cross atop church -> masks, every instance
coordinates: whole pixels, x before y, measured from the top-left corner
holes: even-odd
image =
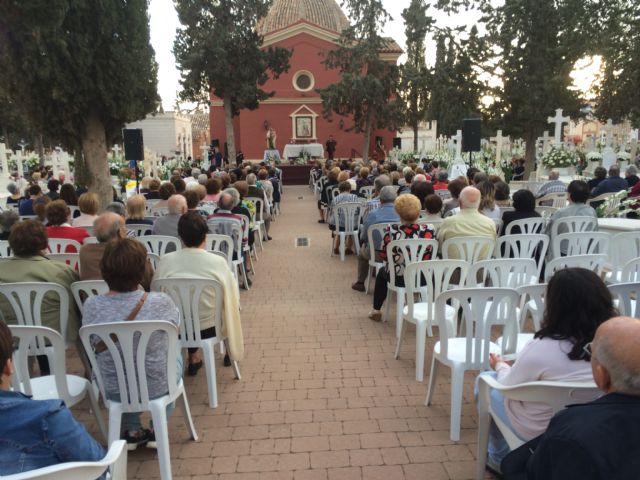
[[[555,124],[554,144],[557,146],[561,144],[563,124],[565,123],[569,123],[571,117],[563,117],[563,109],[556,109],[556,113],[555,117],[548,117],[548,123],[551,124],[551,123]]]

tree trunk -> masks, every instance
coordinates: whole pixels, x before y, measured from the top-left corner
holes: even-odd
[[[225,126],[227,143],[228,153],[228,160],[229,164],[235,164],[236,159],[236,155],[235,136],[233,122],[233,115],[230,95],[226,94],[223,99],[225,119]]]
[[[371,135],[372,123],[371,113],[368,113],[365,123],[364,136],[364,142],[362,154],[364,164],[369,164],[369,151]]]
[[[418,135],[419,125],[417,121],[413,126],[413,132],[414,136],[413,141],[413,147],[414,153],[418,153]]]
[[[113,195],[108,166],[107,157],[107,151],[105,127],[98,114],[94,112],[87,117],[82,139],[82,150],[84,157],[85,164],[87,168],[88,178],[87,186],[90,192],[94,192],[98,195],[103,210],[113,199]]]
[[[537,136],[533,130],[529,130],[525,132],[524,139],[526,143],[525,150],[525,174],[524,178],[528,180],[530,172],[534,171],[536,156],[536,142]]]

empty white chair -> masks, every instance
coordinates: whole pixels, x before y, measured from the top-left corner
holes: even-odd
[[[608,233],[600,232],[583,232],[583,235],[572,232],[568,233],[559,234],[553,237],[552,251],[556,256],[561,253],[568,256],[580,255],[605,254],[609,254],[610,236]]]
[[[610,285],[609,289],[614,299],[617,300],[616,305],[621,315],[640,318],[640,283],[635,282],[633,283],[623,283]]]
[[[152,235],[153,225],[147,224],[126,224],[125,227],[127,229],[134,232],[136,237],[146,236],[147,235]]]
[[[79,253],[51,253],[46,256],[50,260],[58,262],[67,264],[71,268],[76,271],[79,271]]]
[[[88,297],[107,294],[109,290],[109,288],[105,280],[87,280],[71,283],[71,291],[75,302],[81,314],[83,313],[83,305]]]
[[[0,240],[0,257],[10,257],[11,253],[9,244],[8,240]]]
[[[331,211],[333,220],[331,223],[336,226],[333,233],[339,237],[339,246],[340,258],[343,262],[345,258],[346,242],[347,235],[352,237],[356,253],[359,253],[359,234],[358,230],[360,217],[364,206],[361,202],[347,202],[332,206]],[[333,244],[331,247],[331,254],[333,257]]]
[[[213,234],[206,234],[205,250],[212,252],[219,252],[225,257],[231,270],[235,273],[236,269],[233,268],[233,238],[227,235]]]
[[[386,247],[386,251],[389,274],[389,280],[387,283],[387,291],[385,315],[385,320],[389,321],[390,301],[392,292],[396,292],[396,338],[399,338],[402,319],[402,313],[404,305],[405,292],[405,288],[397,285],[398,270],[400,269],[400,262],[395,262],[395,258],[398,254],[402,256],[402,264],[405,268],[411,263],[425,260],[425,256],[429,259],[436,259],[439,247],[437,240],[416,238],[391,241]]]
[[[518,234],[539,234],[544,232],[544,228],[546,223],[543,217],[531,217],[529,218],[519,219],[511,221],[507,226],[505,231],[505,235]],[[520,231],[513,231],[517,228]]]
[[[401,318],[400,333],[397,339],[395,358],[399,357],[400,350],[408,322],[416,325],[416,380],[421,382],[423,379],[426,336],[433,336],[432,325],[437,322],[434,314],[435,306],[435,300],[440,293],[447,290],[451,287],[451,280],[456,277],[463,283],[467,275],[469,266],[466,262],[459,260],[431,260],[411,263],[406,266],[404,275],[407,301],[407,305],[403,310]],[[453,332],[457,319],[457,308],[445,304],[445,320]],[[418,301],[414,300],[417,295]]]
[[[55,254],[64,253],[78,253],[82,245],[77,241],[71,239],[55,238],[48,238],[48,247],[50,252]]]
[[[112,443],[107,453],[103,459],[93,462],[71,462],[61,463],[25,472],[3,476],[3,480],[82,480],[99,478],[108,467],[110,470],[110,480],[127,480],[127,445],[125,440],[119,440]]]
[[[607,259],[607,255],[603,254],[593,254],[591,255],[580,255],[559,257],[547,262],[545,268],[545,281],[548,281],[556,271],[566,268],[575,268],[579,267],[594,271],[596,274],[600,275]]]
[[[218,404],[214,347],[224,341],[222,334],[223,328],[222,319],[223,297],[223,287],[217,280],[211,279],[179,278],[167,278],[165,279],[156,279],[152,284],[152,290],[160,291],[169,295],[177,306],[181,314],[180,333],[180,341],[182,348],[201,348],[203,352],[203,358],[207,375],[210,408],[217,408]],[[216,336],[206,339],[201,339],[200,314],[200,303],[202,294],[206,294],[205,290],[213,291],[214,301],[214,320]],[[233,362],[237,378],[240,378],[237,362]]]
[[[160,235],[145,235],[147,236],[136,237],[136,239],[146,247],[148,252],[155,253],[161,257],[166,253],[169,246],[174,247],[169,251],[176,251],[182,248],[180,240],[176,237]]]
[[[495,259],[479,261],[471,265],[467,278],[467,287],[478,287],[489,286],[503,288],[514,288],[524,285],[537,283],[538,276],[535,260],[522,258],[510,258],[506,259]]]
[[[90,404],[103,437],[107,439],[107,430],[101,414],[96,394],[91,383],[85,378],[75,375],[66,374],[65,349],[65,343],[62,336],[54,330],[46,327],[32,326],[10,325],[11,335],[19,339],[18,349],[13,354],[15,372],[12,379],[14,389],[32,397],[36,400],[62,399],[69,408],[79,403],[88,395],[90,400]],[[51,374],[32,378],[29,373],[29,357],[44,355],[48,357]]]
[[[519,258],[532,259],[536,260],[538,273],[540,273],[547,251],[549,243],[549,237],[544,234],[531,234],[505,235],[498,238],[495,246],[494,255],[497,258]]]
[[[470,289],[466,288],[442,292],[436,299],[435,314],[438,321],[440,340],[434,345],[426,404],[430,406],[435,388],[439,363],[448,366],[451,370],[451,404],[450,435],[451,441],[458,441],[460,437],[460,427],[464,374],[468,370],[488,370],[489,353],[510,353],[510,349],[515,348],[515,335],[516,329],[508,324],[516,321],[516,308],[519,298],[518,292],[512,289],[498,288],[484,288]],[[467,336],[457,336],[455,332],[449,329],[445,311],[448,301],[459,302],[462,309],[463,329]],[[494,325],[502,325],[505,338],[502,349],[491,341],[491,330]]]
[[[375,245],[382,246],[382,241],[384,237],[386,230],[390,224],[388,223],[372,224],[368,229],[367,234],[368,243],[370,256],[369,261],[368,275],[366,285],[366,293],[368,294],[373,273],[377,274],[380,268],[384,267],[384,262],[380,261],[376,261],[376,252]]]
[[[442,247],[442,255],[443,259],[460,259],[472,264],[480,260],[490,258],[495,247],[495,242],[493,238],[478,236],[467,236],[463,237],[456,237],[445,240]]]
[[[506,399],[527,402],[539,402],[549,405],[555,414],[570,404],[583,403],[590,401],[601,394],[594,382],[550,382],[546,381],[530,382],[518,385],[504,386],[492,377],[485,375],[481,375],[478,384],[478,438],[476,468],[476,480],[485,479],[485,471],[490,423],[492,418],[512,450],[520,446],[524,443],[492,410],[490,397],[492,388],[499,391]]]
[[[194,427],[182,379],[175,381],[178,377],[176,361],[178,353],[178,327],[169,322],[136,320],[84,326],[79,333],[93,369],[102,396],[109,411],[109,444],[118,440],[120,436],[122,414],[128,412],[139,412],[150,411],[156,438],[161,480],[168,480],[172,479],[170,456],[170,449],[166,411],[167,405],[180,399],[184,419],[192,439],[197,441],[198,437]],[[168,348],[166,373],[168,393],[161,397],[153,399],[149,398],[147,382],[146,362],[136,360],[143,359],[150,339],[153,334],[166,335]],[[98,341],[103,342],[112,358],[119,387],[120,402],[107,399],[102,373],[91,340],[95,336]]]

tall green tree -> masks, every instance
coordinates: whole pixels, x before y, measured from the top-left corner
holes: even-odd
[[[485,7],[487,26],[493,41],[493,49],[497,51],[496,72],[501,78],[503,86],[496,92],[496,101],[493,112],[507,134],[523,137],[526,142],[526,167],[529,172],[534,164],[536,138],[549,128],[546,118],[558,108],[563,108],[566,113],[573,116],[578,114],[581,101],[579,93],[571,88],[573,81],[570,75],[576,62],[585,52],[588,46],[588,39],[580,22],[585,19],[586,3],[581,0],[505,0],[503,5],[497,8]]]
[[[381,0],[345,0],[343,3],[350,13],[351,25],[342,32],[337,48],[328,53],[324,63],[328,69],[337,69],[341,75],[341,81],[319,90],[323,104],[323,116],[330,120],[333,114],[352,117],[353,125],[347,129],[364,134],[362,153],[364,161],[368,161],[372,128],[387,128],[394,131],[401,126],[403,119],[403,101],[396,96],[399,79],[399,70],[397,66],[380,58],[380,53],[389,41],[378,34],[390,16],[384,8]]]
[[[426,65],[425,50],[425,38],[434,22],[433,18],[427,15],[429,6],[422,0],[412,0],[410,6],[402,11],[402,15],[405,22],[406,46],[407,60],[401,67],[401,74],[400,93],[405,103],[405,116],[407,124],[413,128],[413,145],[414,151],[418,151],[418,131],[420,122],[427,118],[427,110],[429,98],[430,72]]]
[[[600,40],[595,52],[603,54],[604,66],[602,82],[598,90],[596,114],[603,121],[610,118],[617,122],[629,119],[636,128],[640,126],[640,42],[640,5],[637,1],[623,0],[613,0],[599,6],[596,12],[599,18],[598,27],[601,32]]]
[[[230,160],[235,162],[236,150],[233,119],[243,109],[256,109],[261,101],[273,96],[273,92],[267,92],[261,89],[270,78],[277,78],[284,72],[288,71],[291,51],[283,48],[262,48],[263,38],[256,30],[257,22],[268,13],[272,0],[219,0],[215,2],[208,0],[175,0],[175,5],[182,27],[178,29],[174,50],[177,63],[182,75],[181,82],[183,89],[180,95],[182,100],[208,104],[211,93],[223,100],[228,151]]]
[[[146,0],[103,0],[99,2],[88,2],[84,0],[8,0],[0,3],[0,58],[4,59],[0,74],[0,86],[19,107],[35,130],[59,140],[67,147],[83,153],[77,157],[86,165],[86,185],[100,196],[103,205],[112,200],[112,192],[107,161],[107,145],[120,135],[124,123],[140,119],[155,109],[159,99],[156,91],[157,67],[149,40],[149,26]]]

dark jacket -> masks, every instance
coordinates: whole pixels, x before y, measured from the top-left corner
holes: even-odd
[[[505,479],[554,480],[628,480],[640,478],[640,397],[615,393],[611,393],[589,403],[568,406],[553,417],[546,432],[510,453],[502,462],[502,470]]]
[[[627,190],[629,187],[625,179],[618,176],[615,177],[607,177],[606,179],[599,183],[597,187],[592,191],[591,196],[596,197],[602,194],[607,193],[616,193],[622,190]]]
[[[512,222],[516,220],[524,219],[529,218],[539,218],[540,214],[535,211],[530,212],[520,211],[505,211],[502,216],[503,224],[501,235],[505,235],[506,230],[508,225]],[[519,228],[516,227],[511,233],[513,235],[522,233]],[[544,233],[542,232],[536,232],[539,233]]]

